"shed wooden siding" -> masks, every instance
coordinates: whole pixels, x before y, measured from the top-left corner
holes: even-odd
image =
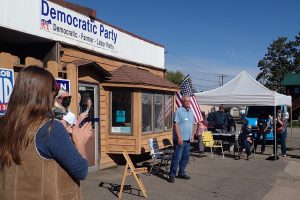
[[[125,150],[133,154],[145,153],[143,151],[149,152],[148,139],[153,137],[158,139],[159,145],[163,149],[162,139],[168,138],[171,142],[172,138],[172,132],[168,131],[159,133],[149,134],[142,134],[141,129],[142,123],[141,113],[142,115],[141,98],[141,90],[133,91],[133,111],[132,126],[133,135],[116,135],[110,133],[110,93],[109,88],[105,87],[95,78],[87,76],[88,77],[82,77],[78,79],[78,68],[73,64],[69,63],[67,66],[67,77],[71,82],[71,94],[74,98],[72,99],[77,99],[78,89],[78,82],[83,81],[98,85],[99,87],[99,110],[98,110],[100,119],[99,134],[99,147],[98,151],[99,159],[98,161],[99,165],[99,169],[103,169],[117,165],[110,157],[109,154],[112,153],[120,154]],[[4,52],[0,52],[0,68],[14,69],[25,67],[31,65],[37,65],[42,66],[42,62],[34,58],[30,57],[25,59],[25,64],[21,64],[19,57]],[[54,61],[49,61],[45,67],[57,78],[62,65]],[[70,108],[76,113],[77,111],[77,101],[75,100],[71,102]],[[158,70],[156,74],[164,73]],[[15,70],[15,79],[18,74]],[[117,62],[120,66],[124,64]],[[87,54],[83,54],[86,56],[91,56]],[[64,63],[67,60],[63,59]],[[114,62],[116,61],[106,60],[109,61]],[[103,59],[96,57],[100,60]]]
[[[100,92],[100,97],[99,112],[100,116],[99,141],[99,155],[100,163],[99,168],[102,169],[116,165],[116,163],[112,160],[108,154],[112,153],[115,154],[121,154],[125,150],[133,154],[140,154],[144,148],[147,152],[149,151],[148,140],[151,137],[155,137],[159,140],[160,147],[163,147],[162,143],[162,139],[167,138],[171,140],[172,139],[172,135],[170,131],[161,133],[142,135],[141,130],[141,93],[139,92],[133,92],[133,106],[132,127],[133,135],[123,135],[111,134],[110,113],[110,93],[109,88],[103,88],[103,86],[108,84],[99,84]],[[93,61],[100,65],[104,69],[111,72],[127,63],[110,59],[110,58],[103,57],[68,47],[62,47],[63,54],[61,61],[65,63],[70,63],[84,60],[87,61]],[[146,69],[164,79],[164,70],[154,69],[146,67],[131,65],[137,67]],[[78,80],[92,83],[98,81],[88,76],[86,77],[82,77]],[[121,84],[123,85],[112,85],[127,88],[132,87],[132,85]],[[153,89],[157,90],[159,88],[151,87],[147,87],[147,89]]]
[[[94,61],[107,71],[111,72],[125,64],[129,65],[125,61],[123,62],[102,56],[97,55],[71,48],[67,47],[62,47],[63,55],[61,59],[62,62],[70,63],[84,60],[89,61]],[[164,69],[158,69],[160,68],[155,69],[140,65],[130,64],[132,66],[138,67],[149,70],[151,72],[156,75],[161,76],[159,77],[164,78]]]

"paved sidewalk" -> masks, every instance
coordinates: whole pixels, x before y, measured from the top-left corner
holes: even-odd
[[[221,156],[211,160],[209,153],[205,154],[209,157],[202,158],[196,157],[194,162],[191,158],[187,170],[187,174],[191,176],[192,180],[183,180],[177,179],[174,184],[166,182],[166,176],[152,175],[146,175],[142,174],[141,177],[147,190],[148,199],[163,200],[170,199],[177,200],[187,199],[192,200],[211,199],[234,200],[247,199],[252,200],[300,199],[300,148],[295,147],[300,145],[294,142],[294,148],[289,150],[286,157],[280,157],[278,161],[265,160],[272,151],[272,145],[267,145],[267,155],[256,154],[256,159],[252,159],[248,161],[244,159],[236,160],[227,155],[223,160]],[[124,166],[120,166],[113,169],[109,169],[89,174],[88,179],[82,182],[82,188],[84,199],[90,200],[99,199],[104,200],[113,199],[117,199],[115,190],[121,182]],[[121,199],[144,199],[133,177],[126,178],[126,185],[131,185],[131,190],[126,190]],[[300,128],[297,131],[300,137]]]

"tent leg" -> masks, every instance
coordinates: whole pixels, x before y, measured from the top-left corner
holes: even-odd
[[[274,160],[277,160],[277,147],[276,149],[277,145],[276,130],[276,117],[277,119],[276,112],[276,106],[274,106],[274,110],[273,123],[274,128],[273,132],[274,136]]]
[[[293,108],[291,104],[291,117],[290,116],[291,124],[291,146],[293,149],[293,116],[292,118],[293,114],[293,109],[292,108]]]

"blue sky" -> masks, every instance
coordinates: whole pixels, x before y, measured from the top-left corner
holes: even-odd
[[[68,0],[71,2],[91,8],[96,9],[98,18],[128,31],[136,34],[165,46],[166,54],[165,66],[167,70],[179,70],[192,76],[193,83],[198,91],[212,89],[219,86],[219,75],[224,74],[224,83],[226,83],[243,70],[247,70],[255,78],[259,70],[257,63],[267,52],[267,48],[273,40],[280,36],[284,36],[293,39],[296,34],[300,31],[300,1],[296,0],[177,0],[117,0],[113,1],[87,0],[83,1],[79,0]]]

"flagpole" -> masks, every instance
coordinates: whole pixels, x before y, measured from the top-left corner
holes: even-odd
[[[184,83],[189,77],[189,73],[183,80],[180,85],[181,87],[182,83]]]

